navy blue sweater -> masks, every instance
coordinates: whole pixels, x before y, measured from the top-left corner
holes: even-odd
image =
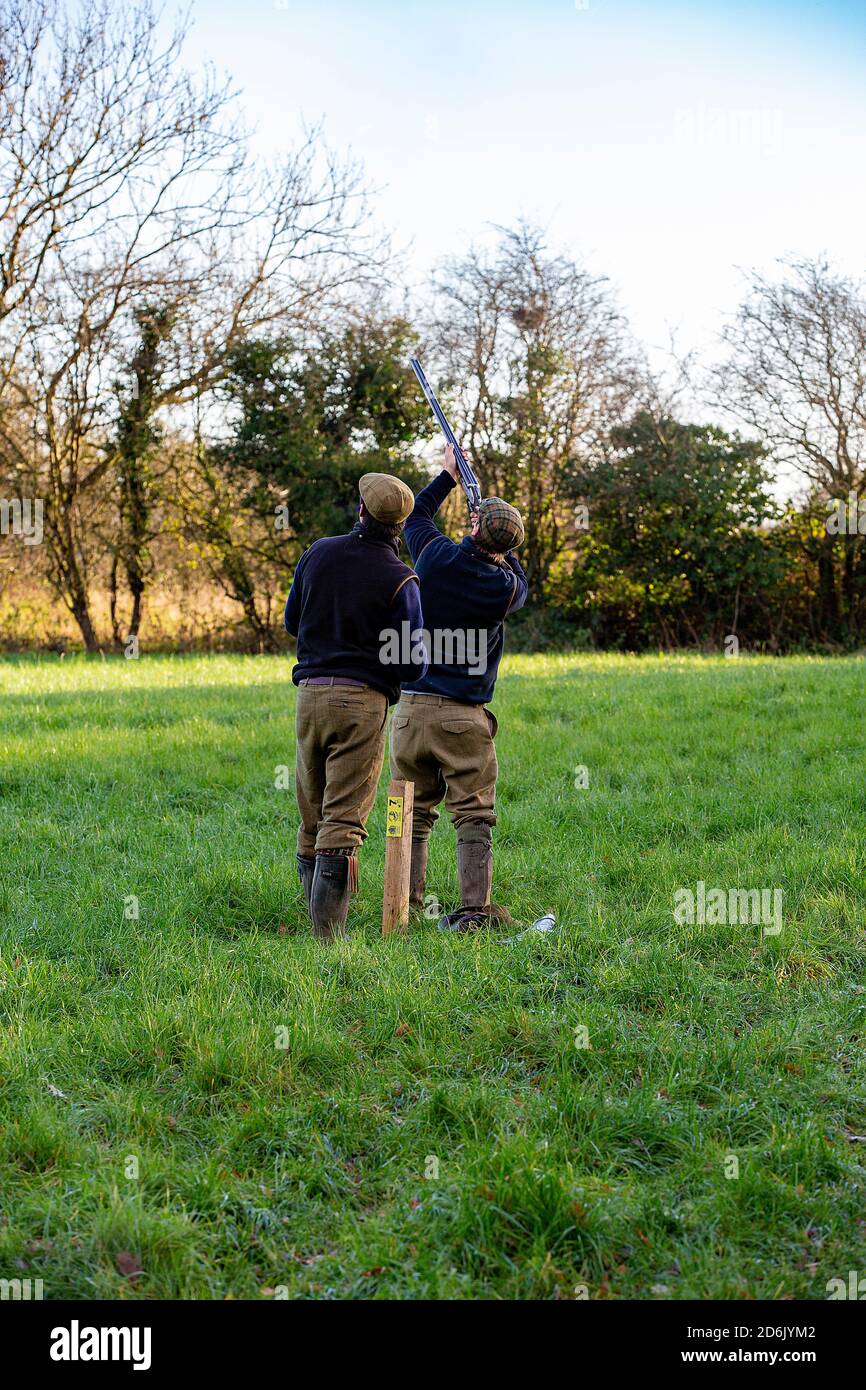
[[[443,535],[432,519],[456,484],[445,470],[419,493],[405,527],[405,541],[421,584],[421,598],[430,664],[426,675],[404,678],[403,690],[444,696],[468,704],[487,704],[492,698],[504,645],[504,616],[524,606],[528,588],[525,574],[512,551],[501,564],[494,561],[467,536],[459,545]]]
[[[319,539],[302,554],[296,567],[283,618],[288,632],[297,638],[298,663],[291,674],[295,685],[305,678],[325,676],[358,680],[385,694],[392,705],[398,697],[401,682],[427,672],[427,656],[422,637],[423,623],[417,577],[398,557],[398,543],[368,537],[359,523],[348,535]]]

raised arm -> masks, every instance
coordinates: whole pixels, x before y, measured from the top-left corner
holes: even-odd
[[[414,509],[405,523],[404,536],[407,548],[414,564],[427,545],[434,540],[448,540],[434,523],[433,518],[457,483],[458,472],[453,450],[449,444],[445,451],[445,462],[442,472],[416,496]]]

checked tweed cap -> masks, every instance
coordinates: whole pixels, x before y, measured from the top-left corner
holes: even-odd
[[[478,513],[479,539],[485,548],[497,554],[501,554],[520,546],[524,540],[524,528],[520,512],[508,503],[497,497],[489,497],[482,500]]]

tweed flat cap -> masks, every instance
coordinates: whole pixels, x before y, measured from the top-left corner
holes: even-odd
[[[504,553],[521,545],[524,539],[524,528],[520,512],[508,503],[496,497],[488,497],[481,502],[478,514],[479,539],[485,548],[496,553]]]
[[[396,477],[382,473],[367,473],[360,478],[359,490],[362,501],[372,517],[385,524],[395,524],[404,522],[414,507],[415,498],[409,487]]]

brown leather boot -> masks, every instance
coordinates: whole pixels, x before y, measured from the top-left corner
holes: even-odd
[[[490,902],[493,870],[492,837],[491,827],[485,822],[475,822],[459,827],[457,851],[461,902],[461,908],[440,918],[439,930],[473,931],[497,922],[511,922],[511,917],[507,910]]]
[[[429,840],[413,838],[411,844],[410,889],[409,903],[411,908],[423,909],[429,848]]]
[[[464,908],[479,909],[489,905],[493,870],[492,846],[489,829],[486,837],[482,836],[470,839],[459,838],[457,848],[458,870],[461,903]]]

